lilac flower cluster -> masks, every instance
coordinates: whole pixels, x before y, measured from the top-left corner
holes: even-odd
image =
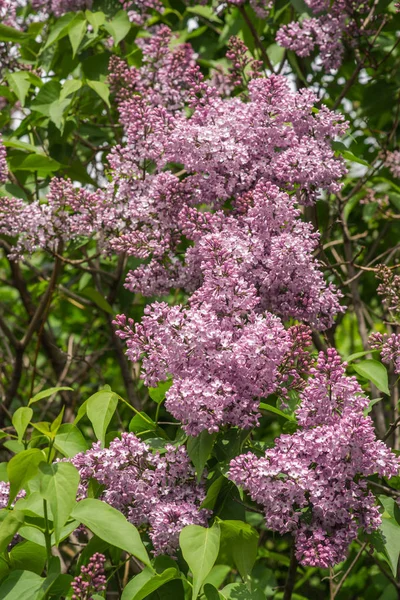
[[[172,112],[182,109],[189,100],[191,86],[193,79],[193,71],[196,66],[194,52],[190,44],[179,44],[171,49],[172,31],[166,26],[160,26],[150,38],[137,38],[137,43],[143,53],[143,59],[141,68],[128,67],[127,63],[116,56],[111,57],[109,68],[109,79],[112,90],[116,93],[116,97],[119,102],[131,100],[133,94],[139,94],[145,97],[150,104],[163,107]]]
[[[6,159],[6,150],[2,142],[3,142],[1,134],[0,135],[0,184],[4,183],[7,181],[8,169]]]
[[[153,10],[161,12],[163,8],[160,0],[115,0],[115,8],[125,9],[130,21],[138,25],[143,25],[146,21]],[[32,5],[35,10],[43,10],[58,17],[68,12],[75,12],[81,10],[91,9],[93,6],[93,0],[32,0]]]
[[[304,0],[314,16],[304,19],[299,22],[293,21],[281,27],[277,33],[276,40],[278,44],[293,51],[300,57],[308,57],[318,46],[320,59],[326,70],[338,69],[342,62],[344,50],[343,41],[345,37],[352,41],[361,33],[355,17],[366,11],[367,3],[363,0],[316,0]]]
[[[387,166],[391,172],[394,177],[399,178],[400,178],[400,150],[396,150],[392,152],[387,152],[385,158],[385,166]]]
[[[252,453],[239,456],[231,462],[229,477],[250,494],[251,498],[263,507],[267,527],[282,534],[290,532],[295,538],[296,556],[303,565],[327,567],[344,560],[349,543],[356,538],[359,526],[369,533],[379,527],[381,519],[373,494],[369,491],[365,477],[375,474],[388,477],[399,474],[399,461],[383,442],[376,440],[372,420],[362,414],[368,402],[355,378],[345,376],[345,367],[335,350],[329,349],[326,356],[320,353],[316,367],[310,370],[312,375],[301,395],[302,402],[296,412],[300,429],[292,435],[281,435],[276,441],[275,447],[266,451],[264,458],[258,458]]]
[[[36,10],[43,10],[58,17],[68,12],[75,12],[81,10],[92,9],[93,0],[32,0],[32,7]]]
[[[75,577],[71,584],[74,593],[72,596],[72,600],[91,600],[93,594],[97,594],[106,590],[106,580],[104,566],[106,559],[104,555],[100,553],[96,553],[91,557],[87,566],[82,566],[80,570],[81,574]]]
[[[164,455],[158,451],[153,454],[148,446],[131,433],[123,433],[121,439],[116,439],[111,442],[109,448],[102,449],[99,443],[95,443],[88,451],[76,455],[70,460],[79,471],[81,478],[79,493],[80,497],[85,497],[88,483],[91,478],[99,482],[103,489],[101,499],[122,512],[136,526],[147,526],[156,554],[165,553],[174,555],[179,541],[179,534],[182,528],[190,524],[206,525],[208,511],[199,508],[204,498],[203,484],[196,483],[195,474],[184,446],[176,447],[167,444]]]
[[[381,355],[382,361],[387,364],[393,363],[394,372],[400,375],[400,334],[388,334],[374,333],[370,335],[369,341],[371,348],[379,350]]]
[[[289,346],[286,333],[279,319],[271,314],[259,315],[250,310],[245,316],[240,316],[240,309],[228,316],[219,317],[212,305],[206,303],[194,308],[171,307],[164,303],[155,303],[145,309],[145,315],[132,331],[133,322],[120,315],[116,319],[120,336],[127,341],[129,358],[136,361],[143,354],[143,376],[146,384],[152,386],[172,375],[173,383],[166,396],[166,407],[173,416],[184,424],[184,428],[189,435],[196,435],[206,429],[211,433],[228,424],[248,428],[257,425],[259,399],[273,392],[276,386],[277,368]],[[241,300],[241,290],[237,289],[239,301]]]
[[[383,303],[392,314],[397,318],[400,314],[400,275],[396,275],[393,270],[385,265],[379,265],[378,270],[377,277],[381,282],[378,286],[377,291],[379,295],[383,297]]]

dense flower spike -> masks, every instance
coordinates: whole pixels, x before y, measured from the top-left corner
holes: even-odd
[[[45,10],[53,14],[58,17],[65,13],[88,9],[92,9],[93,0],[32,0],[32,5],[35,10]]]
[[[99,442],[95,444],[87,452],[76,455],[71,461],[80,471],[81,483],[79,492],[81,497],[85,495],[89,479],[94,478],[103,486],[101,499],[124,513],[131,522],[137,526],[149,525],[149,533],[156,554],[165,553],[174,554],[178,546],[179,533],[183,527],[189,524],[205,524],[208,511],[199,508],[204,496],[203,484],[197,484],[194,472],[184,447],[177,447],[166,445],[164,454],[158,452],[152,453],[148,445],[142,442],[132,433],[123,433],[120,439],[113,440],[108,449],[102,449]]]
[[[104,555],[100,553],[96,553],[91,557],[87,566],[82,566],[80,570],[81,574],[75,577],[71,584],[74,593],[72,596],[72,600],[90,600],[94,594],[98,594],[106,590],[106,580],[104,566],[106,559]]]
[[[387,153],[385,159],[385,166],[387,166],[390,170],[394,177],[399,178],[400,178],[400,152],[399,150],[395,150],[395,151]]]
[[[371,348],[379,350],[381,355],[382,361],[387,364],[393,363],[393,369],[396,374],[400,374],[400,334],[388,334],[374,333],[370,335],[369,341]]]
[[[132,320],[127,324],[124,316],[117,317],[116,323],[120,328],[119,335],[127,341],[129,358],[136,360],[143,355],[143,374],[146,384],[153,386],[171,375],[174,383],[167,393],[166,407],[174,417],[182,421],[188,434],[196,435],[206,428],[210,433],[218,430],[222,425],[229,424],[247,428],[257,424],[259,398],[273,392],[276,386],[277,368],[289,346],[286,333],[279,319],[269,314],[262,316],[249,311],[246,317],[240,317],[240,310],[230,316],[218,317],[211,305],[203,304],[200,308],[185,309],[178,307],[170,307],[164,303],[156,303],[147,309],[141,324],[132,329]]]
[[[295,538],[297,558],[305,565],[328,567],[344,560],[349,543],[356,538],[359,526],[368,532],[377,528],[381,521],[379,510],[375,505],[375,499],[363,478],[377,473],[381,476],[397,475],[400,463],[383,442],[376,440],[371,418],[363,416],[363,410],[369,403],[355,379],[344,375],[344,366],[335,350],[329,349],[326,357],[322,352],[307,384],[301,395],[302,402],[296,412],[300,428],[294,435],[281,435],[276,441],[275,448],[266,451],[264,459],[250,453],[238,457],[231,462],[229,477],[248,492],[253,500],[263,507],[267,528],[283,533],[291,532]]]
[[[387,309],[396,317],[400,316],[400,275],[394,273],[394,271],[385,265],[379,265],[378,268],[377,278],[381,281],[377,289],[377,293],[382,296],[383,302]]]
[[[287,25],[283,25],[277,32],[276,40],[280,45],[293,51],[300,57],[307,57],[318,47],[320,60],[326,70],[336,69],[340,67],[344,51],[343,41],[346,37],[351,41],[360,34],[361,30],[357,23],[356,17],[365,12],[367,7],[365,0],[314,0],[304,0],[313,16],[309,18],[305,18],[298,22],[291,22]]]

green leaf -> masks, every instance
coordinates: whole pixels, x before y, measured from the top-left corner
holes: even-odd
[[[219,522],[221,529],[221,541],[219,558],[218,562],[229,564],[233,561],[244,581],[249,578],[257,557],[258,540],[259,536],[256,530],[248,524],[239,520],[227,520]]]
[[[131,420],[129,426],[129,431],[137,434],[149,431],[154,431],[158,428],[156,424],[146,413],[142,412],[135,415]]]
[[[186,12],[197,15],[206,19],[211,22],[222,24],[223,22],[216,14],[214,9],[210,6],[200,4],[195,6],[186,8]]]
[[[26,39],[31,37],[31,35],[2,24],[0,24],[0,41],[7,42],[19,42]]]
[[[158,404],[159,404],[165,399],[166,393],[169,390],[173,383],[172,379],[164,382],[160,382],[156,388],[149,387],[148,389],[150,398]]]
[[[99,81],[91,80],[87,80],[86,82],[89,87],[94,90],[97,94],[106,104],[110,109],[111,106],[109,100],[110,91],[108,86],[106,83]]]
[[[361,376],[366,379],[371,381],[380,391],[388,395],[390,395],[388,384],[388,375],[387,370],[382,363],[372,359],[368,359],[352,365],[353,369]]]
[[[204,585],[204,595],[206,599],[207,600],[224,600],[224,596],[218,592],[217,588],[213,585],[208,583]]]
[[[179,538],[181,548],[183,556],[189,567],[193,575],[193,583],[192,600],[196,600],[205,579],[210,572],[218,556],[220,544],[220,528],[217,522],[210,528],[205,528],[198,525],[189,525],[182,529]]]
[[[151,594],[166,583],[180,577],[179,571],[175,568],[168,568],[160,574],[155,573],[148,569],[146,569],[132,579],[123,590],[121,600],[142,600],[149,597]]]
[[[31,421],[33,414],[33,410],[28,407],[19,407],[15,412],[12,418],[12,423],[17,433],[19,442],[22,442],[23,437],[30,421]]]
[[[368,405],[364,410],[363,412],[364,416],[367,416],[371,411],[373,406],[377,403],[381,401],[384,398],[380,397],[379,398],[375,398],[370,401]]]
[[[24,450],[12,457],[7,466],[7,470],[10,486],[9,507],[18,493],[24,486],[27,481],[37,474],[39,464],[45,460],[43,452],[38,449],[34,448],[32,449]]]
[[[1,522],[0,529],[0,554],[4,552],[24,521],[24,515],[21,511],[15,510],[10,511],[3,511],[7,513],[5,517]]]
[[[112,21],[108,22],[103,25],[104,29],[110,33],[114,40],[114,44],[116,45],[126,37],[131,28],[131,24],[128,17],[127,13],[122,10],[117,13]]]
[[[12,572],[8,578],[0,585],[0,596],[1,600],[35,600],[38,592],[45,579],[30,571],[21,571],[17,570]]]
[[[357,352],[350,355],[346,358],[344,359],[346,363],[349,363],[353,361],[366,355],[371,353],[371,350],[366,350],[368,351]]]
[[[150,561],[137,529],[130,523],[126,519],[122,513],[100,500],[88,498],[78,502],[71,514],[73,518],[78,520],[91,530],[98,537],[112,545],[125,551],[134,556],[147,566],[150,566]]]
[[[60,169],[60,163],[53,159],[45,155],[37,154],[31,154],[20,160],[11,162],[11,167],[13,170],[34,172],[36,171],[42,174],[46,175]]]
[[[111,306],[103,296],[96,289],[88,287],[90,288],[85,288],[82,292],[82,296],[86,297],[96,304],[101,310],[110,314],[114,314],[114,311]]]
[[[15,570],[28,570],[41,575],[46,561],[46,557],[47,557],[45,548],[35,543],[28,541],[23,541],[14,546],[9,555],[12,569]]]
[[[61,91],[61,85],[58,81],[52,80],[53,81],[46,82],[40,90],[36,97],[30,104],[30,108],[35,111],[39,112],[46,116],[50,116],[50,106],[55,102],[59,100]]]
[[[73,388],[69,387],[65,387],[64,386],[60,387],[56,387],[50,388],[43,390],[34,396],[29,400],[29,406],[34,403],[44,398],[46,398],[61,391],[73,391]]]
[[[68,34],[72,48],[73,52],[73,58],[74,58],[86,32],[87,26],[87,22],[83,14],[78,14],[75,18],[70,24],[68,30]]]
[[[88,448],[88,444],[80,430],[74,425],[69,423],[61,425],[54,439],[54,447],[66,457],[70,458],[81,452],[85,452]]]
[[[26,150],[27,152],[42,153],[40,147],[15,139],[10,139],[8,140],[3,140],[3,145],[6,147],[14,148],[22,150]]]
[[[202,432],[196,437],[188,437],[187,450],[188,454],[195,468],[198,481],[200,480],[206,463],[210,455],[217,435],[216,433],[210,434],[206,430]]]
[[[224,587],[220,593],[225,600],[265,600],[265,596],[262,592],[258,591],[254,592],[249,590],[246,585],[239,583],[231,583]],[[293,594],[291,599],[296,600],[296,596],[297,595]]]
[[[261,402],[259,406],[261,410],[264,410],[278,415],[290,421],[295,421],[295,419],[293,415],[287,414],[280,410],[274,406]]]
[[[394,500],[388,497],[385,502],[385,511],[382,517],[382,522],[379,531],[382,537],[383,548],[376,548],[383,551],[391,568],[394,577],[397,577],[397,567],[400,554],[400,526],[395,517],[394,516]],[[391,511],[389,504],[390,503],[393,505]]]
[[[101,442],[104,447],[106,431],[109,424],[117,407],[118,401],[118,397],[114,392],[110,391],[102,390],[91,396],[87,401],[86,409],[87,415],[92,424],[97,439],[101,441]]]
[[[92,12],[86,9],[85,14],[87,20],[93,28],[95,34],[97,35],[100,26],[102,26],[105,22],[105,15],[104,13],[99,11],[97,12]]]
[[[82,82],[81,80],[73,79],[69,79],[65,81],[65,82],[60,93],[60,101],[64,100],[65,98],[79,90],[82,86]]]
[[[75,13],[67,13],[57,20],[54,26],[51,30],[49,36],[45,45],[43,50],[45,50],[51,45],[60,39],[66,36],[68,33],[69,26],[71,22],[75,17]]]
[[[31,85],[31,82],[27,71],[15,71],[7,74],[7,79],[11,88],[17,97],[20,101],[22,106],[24,106],[26,97],[28,92]]]
[[[40,485],[40,492],[43,498],[48,501],[52,510],[56,546],[59,542],[62,528],[68,519],[75,505],[77,492],[80,479],[78,470],[70,463],[62,462],[49,465],[45,464],[40,466],[40,470],[42,474]]]

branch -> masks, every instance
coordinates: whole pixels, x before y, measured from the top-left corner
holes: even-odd
[[[294,588],[295,583],[298,564],[295,554],[295,545],[293,540],[291,549],[291,553],[290,562],[288,573],[283,596],[283,600],[291,600]]]

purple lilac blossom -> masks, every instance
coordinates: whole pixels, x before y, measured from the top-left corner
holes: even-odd
[[[399,474],[399,460],[383,442],[376,439],[372,420],[362,414],[369,402],[355,378],[345,376],[345,366],[334,349],[329,349],[326,356],[320,352],[316,368],[312,369],[309,381],[301,394],[301,403],[296,412],[300,429],[292,435],[281,435],[277,440],[274,448],[266,451],[265,457],[259,458],[251,453],[237,457],[231,462],[229,476],[234,482],[248,492],[251,498],[263,507],[267,527],[280,533],[292,533],[295,539],[297,559],[304,565],[329,567],[345,559],[348,546],[356,537],[360,526],[368,533],[378,528],[381,522],[381,516],[364,478],[374,474],[389,477]]]
[[[370,335],[369,341],[371,348],[379,350],[381,355],[382,361],[387,364],[393,363],[393,372],[400,375],[400,334],[388,334],[374,333]]]
[[[89,480],[93,478],[101,484],[103,490],[100,499],[119,510],[136,526],[148,526],[155,554],[166,553],[174,555],[179,543],[179,534],[182,528],[189,524],[206,525],[208,512],[200,507],[205,495],[202,482],[196,484],[196,477],[185,448],[166,445],[164,454],[158,452],[152,453],[148,445],[142,442],[132,433],[123,433],[120,439],[113,440],[108,448],[102,449],[99,442],[94,444],[91,449],[72,458],[71,462],[80,472],[81,482],[78,494],[80,498],[85,497]]]
[[[300,57],[308,57],[317,47],[319,51],[319,56],[323,66],[327,71],[338,69],[342,62],[344,51],[343,41],[346,37],[352,44],[362,31],[357,22],[356,17],[366,12],[367,4],[364,0],[319,0],[305,0],[312,16],[303,18],[299,22],[293,21],[279,29],[276,38],[277,43],[284,47],[293,51]]]
[[[96,553],[91,557],[87,566],[82,566],[80,570],[80,575],[75,577],[71,584],[74,593],[72,596],[72,600],[90,600],[94,594],[98,594],[106,590],[106,580],[104,566],[106,559],[104,555],[100,553]]]

